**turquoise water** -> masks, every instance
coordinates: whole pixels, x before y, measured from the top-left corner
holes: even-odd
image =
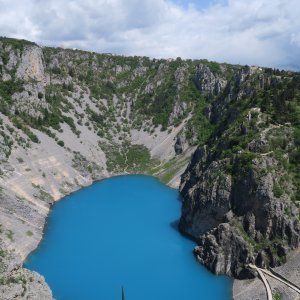
[[[25,264],[27,268],[41,273],[46,279],[53,292],[55,299],[72,300],[121,300],[121,287],[124,287],[126,300],[151,300],[230,299],[232,283],[229,278],[222,276],[215,276],[210,273],[196,261],[192,253],[194,243],[180,234],[176,229],[176,225],[179,218],[181,205],[178,192],[165,186],[153,177],[137,176],[116,177],[98,182],[67,197],[54,205],[47,224],[44,238],[37,250],[29,257]]]

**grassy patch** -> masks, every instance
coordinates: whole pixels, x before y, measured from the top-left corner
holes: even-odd
[[[279,292],[277,292],[279,291],[275,292],[274,296],[274,300],[282,300],[283,299],[283,295]]]
[[[102,149],[105,153],[107,158],[107,167],[109,172],[122,172],[127,171],[132,173],[136,172],[137,173],[143,173],[148,174],[150,169],[155,165],[156,165],[156,161],[151,158],[149,151],[145,146],[141,145],[131,144],[125,141],[121,146],[115,145],[100,145]]]
[[[31,236],[33,236],[33,232],[29,230],[27,232],[26,230],[26,235],[30,237]]]
[[[175,158],[175,159],[172,160],[166,163],[162,166],[159,169],[159,174],[157,175],[163,183],[167,184],[172,179],[173,179],[176,174],[189,162],[190,158],[186,158],[182,160],[179,160]]]
[[[14,241],[13,236],[14,234],[12,230],[7,230],[6,233],[7,238],[12,242]]]

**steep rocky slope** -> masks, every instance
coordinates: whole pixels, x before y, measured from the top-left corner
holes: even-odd
[[[51,298],[51,293],[39,275],[22,269],[22,262],[31,251],[36,248],[41,238],[46,218],[52,203],[65,195],[102,178],[120,174],[139,173],[153,174],[169,185],[178,187],[181,173],[184,171],[198,139],[197,129],[208,122],[205,117],[197,118],[193,112],[198,105],[195,101],[199,95],[192,80],[191,72],[197,63],[179,60],[151,60],[145,57],[125,57],[51,48],[42,48],[30,42],[11,39],[0,38],[0,47],[0,223],[1,273],[0,298],[10,299],[20,297],[33,299]],[[205,107],[205,101],[201,98],[201,105]]]
[[[180,188],[183,198],[182,216],[180,222],[180,229],[195,239],[198,245],[194,251],[197,258],[213,272],[219,274],[227,274],[236,278],[250,278],[254,275],[247,265],[252,262],[261,267],[275,267],[285,262],[287,255],[290,251],[299,247],[300,240],[299,211],[300,202],[299,185],[300,143],[299,136],[300,112],[299,108],[300,92],[300,74],[263,69],[244,68],[227,82],[222,78],[213,77],[209,72],[198,79],[199,88],[207,92],[210,103],[208,114],[211,121],[216,127],[207,144],[198,148],[183,176]]]
[[[223,273],[240,278],[252,276],[245,266],[248,262],[273,266],[283,263],[288,252],[299,246],[299,176],[299,74],[254,67],[219,64],[202,60],[158,60],[145,57],[127,57],[65,49],[40,47],[28,41],[0,38],[0,278],[0,298],[52,299],[51,292],[40,275],[20,268],[24,259],[39,243],[51,204],[65,195],[102,178],[119,174],[142,173],[158,176],[163,182],[177,188],[183,171],[180,189],[183,196],[183,206],[180,229],[198,242],[195,252],[199,260],[215,273]]]

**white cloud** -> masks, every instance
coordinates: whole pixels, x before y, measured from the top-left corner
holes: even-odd
[[[300,47],[300,31],[297,33],[292,34],[292,36],[291,40],[292,44],[295,44],[299,49]]]
[[[183,6],[178,4],[183,1],[172,2],[168,0],[87,0],[83,1],[75,0],[70,1],[50,0],[0,0],[0,34],[13,37],[24,38],[48,45],[64,45],[68,47],[77,47],[102,52],[114,52],[132,55],[147,55],[153,57],[163,57],[206,58],[212,60],[236,63],[300,69],[300,19],[297,14],[300,10],[300,0],[231,0],[227,2],[223,0],[211,1],[211,5],[203,9],[192,4]]]

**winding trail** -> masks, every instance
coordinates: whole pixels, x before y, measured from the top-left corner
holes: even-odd
[[[277,280],[286,285],[295,291],[299,294],[300,294],[300,288],[296,285],[290,281],[286,279],[281,275],[276,273],[276,272],[271,269],[270,270],[259,268],[256,266],[252,264],[249,264],[249,266],[257,271],[265,286],[267,291],[267,296],[268,300],[272,300],[272,295],[271,288],[264,274],[265,274]]]
[[[300,294],[300,290],[299,287],[298,287],[294,284],[287,280],[282,277],[283,276],[279,277],[273,270],[269,270],[263,269],[260,270],[269,276],[283,283],[295,291],[299,294]]]
[[[267,280],[264,275],[263,271],[261,269],[254,265],[250,264],[249,263],[249,267],[251,267],[251,268],[256,270],[257,271],[265,286],[267,293],[267,298],[268,300],[272,300],[272,293],[271,288]]]

